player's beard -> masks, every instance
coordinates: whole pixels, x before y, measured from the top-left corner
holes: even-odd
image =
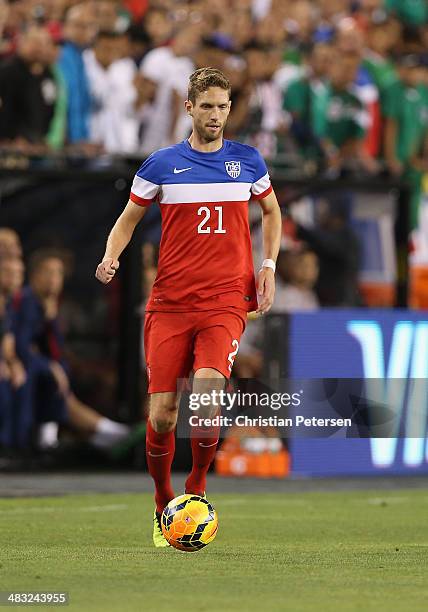
[[[221,124],[217,124],[221,127],[218,129],[212,132],[206,124],[196,123],[196,121],[194,127],[198,135],[199,139],[203,142],[207,143],[222,139],[225,125],[225,123]]]

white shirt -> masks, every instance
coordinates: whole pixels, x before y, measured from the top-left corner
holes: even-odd
[[[90,140],[95,143],[102,144],[107,152],[114,153],[136,153],[138,149],[139,115],[135,107],[137,93],[133,83],[137,70],[133,61],[129,57],[114,61],[106,70],[97,60],[93,50],[86,50],[83,55],[92,101],[92,106],[90,118]]]
[[[167,146],[175,142],[183,140],[191,131],[191,120],[184,111],[184,101],[187,96],[187,87],[189,78],[194,70],[194,65],[191,59],[187,57],[177,57],[169,47],[159,47],[149,52],[145,57],[140,69],[143,75],[158,84],[154,102],[150,107],[150,115],[145,124],[142,137],[141,149],[143,153],[147,154],[162,147]],[[183,100],[183,109],[177,120],[174,134],[171,135],[174,98],[174,90]]]

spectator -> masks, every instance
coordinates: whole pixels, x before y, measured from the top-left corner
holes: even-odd
[[[249,84],[249,108],[245,123],[241,129],[242,137],[251,144],[257,147],[264,156],[270,158],[274,157],[280,149],[280,136],[285,133],[287,122],[285,114],[282,108],[282,96],[280,88],[274,76],[280,65],[281,59],[280,53],[274,48],[262,46],[255,42],[248,46],[245,52],[245,58],[247,65]]]
[[[385,108],[387,93],[390,87],[398,80],[398,76],[396,68],[390,57],[396,43],[395,30],[395,24],[392,19],[381,18],[372,22],[368,25],[367,36],[367,47],[365,51],[363,65],[370,74],[379,92],[380,98],[380,106],[382,117],[385,117],[386,107]]]
[[[225,65],[226,61],[231,57],[231,53],[230,49],[226,49],[220,44],[218,38],[217,40],[212,37],[208,37],[203,39],[202,45],[197,50],[194,57],[196,69],[206,66],[210,66],[214,68],[221,69],[221,67]]]
[[[420,62],[418,57],[414,55],[407,55],[398,59],[398,70],[399,80],[391,85],[386,93],[385,108],[386,123],[385,136],[385,156],[390,171],[394,174],[401,174],[406,166],[418,151],[423,134],[424,120],[423,115],[424,101],[420,91],[421,79]]]
[[[0,258],[5,256],[12,257],[16,257],[20,258],[22,255],[22,248],[20,240],[18,235],[15,231],[10,228],[4,227],[0,227]]]
[[[0,451],[9,446],[10,446],[10,425],[12,410],[11,406],[12,398],[12,391],[10,383],[10,370],[6,359],[5,359],[3,346],[4,340],[8,331],[8,327],[6,311],[6,300],[1,291],[1,274],[2,263],[4,258],[0,258]]]
[[[331,45],[323,43],[315,44],[310,54],[305,76],[297,79],[290,84],[284,95],[284,107],[291,115],[293,120],[291,131],[297,142],[304,157],[311,159],[319,159],[324,156],[322,145],[322,139],[326,137],[327,117],[327,110],[330,94],[329,82],[327,78],[331,67],[333,52]]]
[[[262,45],[271,45],[277,48],[283,48],[287,37],[287,31],[282,22],[278,20],[274,13],[271,12],[256,24],[255,37],[256,41]]]
[[[67,117],[67,134],[69,143],[78,143],[87,141],[89,137],[89,119],[91,103],[87,77],[83,60],[83,50],[93,42],[96,32],[96,17],[92,4],[81,3],[74,6],[66,12],[64,27],[64,41],[59,60],[59,66],[67,87],[68,108]]]
[[[167,10],[161,8],[155,7],[151,8],[144,14],[143,25],[151,43],[152,48],[160,47],[166,45],[169,41],[173,32],[173,22]]]
[[[339,62],[341,57],[351,53],[359,56],[359,62],[357,71],[354,76],[354,80],[350,88],[351,92],[359,99],[365,109],[366,117],[366,123],[363,147],[367,155],[374,158],[378,154],[381,145],[380,132],[380,120],[379,93],[370,73],[362,63],[365,45],[365,35],[354,19],[347,18],[342,20],[337,29],[336,46],[338,53],[337,57]],[[373,164],[373,170],[377,170],[376,164]]]
[[[38,145],[43,150],[55,112],[55,107],[59,94],[58,86],[54,74],[49,66],[52,55],[52,42],[46,30],[38,26],[32,26],[22,34],[19,40],[17,55],[4,61],[0,69],[0,140],[11,145],[17,145],[29,149],[32,145]]]
[[[229,49],[239,53],[242,52],[251,41],[254,35],[254,28],[252,20],[251,11],[247,8],[236,8],[227,14],[227,19],[225,19],[222,29],[222,33],[229,39]],[[268,44],[273,44],[271,40]]]
[[[402,175],[412,188],[411,207],[411,228],[416,227],[421,192],[423,171],[427,171],[425,144],[428,132],[428,103],[426,93],[426,87],[423,83],[423,71],[419,56],[411,55],[404,55],[398,61],[398,68],[399,80],[390,86],[386,94],[385,105],[385,112],[386,120],[384,142],[385,156],[388,168],[393,175]]]
[[[297,225],[297,237],[308,245],[311,250],[316,254],[319,260],[319,275],[316,287],[318,298],[322,306],[352,307],[361,305],[358,289],[359,251],[358,241],[349,225],[350,208],[351,202],[346,198],[334,196],[320,200],[317,203],[317,221],[315,227],[310,228]]]
[[[286,22],[286,26],[288,33],[288,37],[292,45],[295,49],[297,56],[301,56],[310,46],[312,42],[312,38],[315,25],[315,13],[313,3],[308,0],[302,0],[302,1],[290,3],[288,18]],[[298,61],[300,62],[300,57]]]
[[[123,32],[129,26],[129,18],[122,9],[122,3],[118,0],[97,0],[95,4],[95,9],[97,29],[100,31],[106,31]]]
[[[149,46],[150,40],[146,31],[141,25],[137,24],[132,24],[127,31],[129,37],[130,51],[130,56],[133,60],[138,68],[139,68],[144,57],[150,48]]]
[[[360,61],[359,53],[351,52],[344,54],[336,53],[331,68],[331,93],[327,107],[327,123],[323,147],[327,154],[329,167],[336,172],[352,164],[358,164],[366,170],[371,172],[377,170],[377,165],[366,153],[363,146],[363,140],[368,127],[369,119],[363,104],[352,91],[352,86],[355,80]]]
[[[183,102],[187,97],[188,82],[190,75],[196,68],[194,60],[194,55],[200,43],[200,29],[197,25],[196,26],[184,27],[181,31],[177,33],[172,42],[171,47],[174,55],[173,62],[175,70],[171,70],[170,82],[170,86],[172,90],[172,116],[170,142],[175,142],[180,141],[190,135],[191,127],[191,122],[190,118],[185,111]]]
[[[60,50],[60,46],[51,38],[50,45],[46,47],[44,60],[46,67],[51,69],[54,78],[57,91],[54,113],[53,117],[50,123],[49,130],[46,139],[47,145],[53,150],[58,150],[64,147],[67,133],[67,91],[66,84],[58,65],[58,61]]]
[[[296,251],[280,251],[278,259],[278,285],[276,291],[275,299],[272,311],[273,313],[304,311],[312,311],[319,308],[319,302],[316,294],[314,288],[317,282],[319,273],[319,265],[317,256],[313,251],[303,248],[302,250]]]
[[[7,58],[16,52],[17,48],[17,43],[20,31],[25,23],[26,18],[25,9],[26,9],[24,0],[17,0],[14,2],[10,2],[7,0],[1,0],[0,5],[0,57]]]
[[[141,74],[157,84],[156,95],[151,109],[150,120],[143,131],[141,148],[143,152],[147,154],[160,147],[169,145],[177,139],[183,139],[187,132],[186,128],[188,124],[183,106],[183,102],[187,94],[188,78],[195,68],[192,55],[196,49],[200,39],[200,30],[194,26],[189,26],[178,32],[168,47],[160,47],[152,50],[145,57],[141,67]]]
[[[28,384],[26,371],[16,352],[15,339],[12,328],[12,323],[10,305],[16,294],[22,286],[24,278],[24,266],[20,257],[15,255],[3,255],[0,259],[0,446],[8,450],[22,447],[20,435],[16,434],[15,421],[20,420],[25,430],[27,421],[21,411],[21,407],[25,402],[28,392]]]
[[[64,354],[64,341],[59,325],[59,299],[62,291],[65,273],[64,265],[61,258],[52,251],[34,253],[30,267],[30,286],[26,287],[15,300],[13,315],[13,330],[16,340],[17,353],[27,369],[32,392],[29,401],[32,401],[31,413],[36,424],[40,425],[39,438],[40,447],[45,448],[56,444],[59,424],[70,428],[88,439],[95,446],[102,449],[109,448],[127,437],[130,431],[128,427],[105,418],[78,400],[70,388],[68,369]],[[30,411],[27,405],[26,414]]]
[[[225,60],[223,67],[223,71],[231,84],[232,89],[231,98],[232,105],[225,131],[226,138],[231,139],[236,139],[238,134],[243,128],[247,121],[248,107],[251,94],[251,84],[248,78],[246,62],[239,55],[229,55]]]
[[[121,57],[123,35],[110,31],[100,31],[97,35],[93,49],[87,49],[83,55],[85,68],[88,80],[91,97],[91,108],[89,138],[91,142],[102,146],[104,150],[110,153],[134,153],[138,152],[139,121],[137,109],[138,95],[134,82],[137,75],[137,67],[130,57]]]

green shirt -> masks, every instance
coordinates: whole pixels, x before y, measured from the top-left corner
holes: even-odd
[[[362,139],[365,135],[368,123],[368,116],[362,103],[358,98],[349,91],[338,91],[332,90],[329,99],[327,107],[326,124],[326,138],[330,141],[337,147],[342,147],[348,140]]]
[[[283,103],[284,108],[296,116],[303,122],[310,127],[314,135],[318,138],[324,138],[326,131],[326,111],[330,94],[328,85],[324,82],[318,79],[309,79],[305,77],[297,79],[290,84],[285,93]]]
[[[64,145],[66,132],[67,112],[67,92],[65,82],[61,72],[56,64],[52,66],[52,70],[56,84],[58,93],[53,116],[51,120],[46,138],[47,143],[51,149],[56,150],[61,149]]]
[[[284,52],[283,55],[283,62],[298,65],[302,65],[303,61],[302,53],[299,49],[292,47],[287,47]]]
[[[393,119],[397,122],[398,130],[398,134],[396,146],[396,154],[398,159],[404,163],[408,162],[418,151],[424,139],[427,128],[427,116],[428,110],[426,93],[422,87],[418,88],[410,87],[400,81],[390,87],[387,93],[385,101],[385,117]]]
[[[428,5],[426,0],[385,0],[385,7],[388,11],[396,13],[398,17],[407,23],[414,25],[422,25],[428,21]]]

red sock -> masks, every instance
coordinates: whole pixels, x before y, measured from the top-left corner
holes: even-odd
[[[155,491],[156,511],[161,513],[165,507],[175,496],[171,483],[171,467],[175,450],[175,435],[174,431],[163,433],[157,433],[153,428],[149,420],[147,421],[146,442],[146,455],[148,470],[154,481],[155,485]]]
[[[193,461],[192,470],[187,479],[185,485],[185,489],[186,493],[193,493],[201,496],[205,493],[206,487],[206,476],[209,468],[215,456],[220,430],[220,426],[204,428],[193,427],[191,433],[191,439],[192,457]]]

